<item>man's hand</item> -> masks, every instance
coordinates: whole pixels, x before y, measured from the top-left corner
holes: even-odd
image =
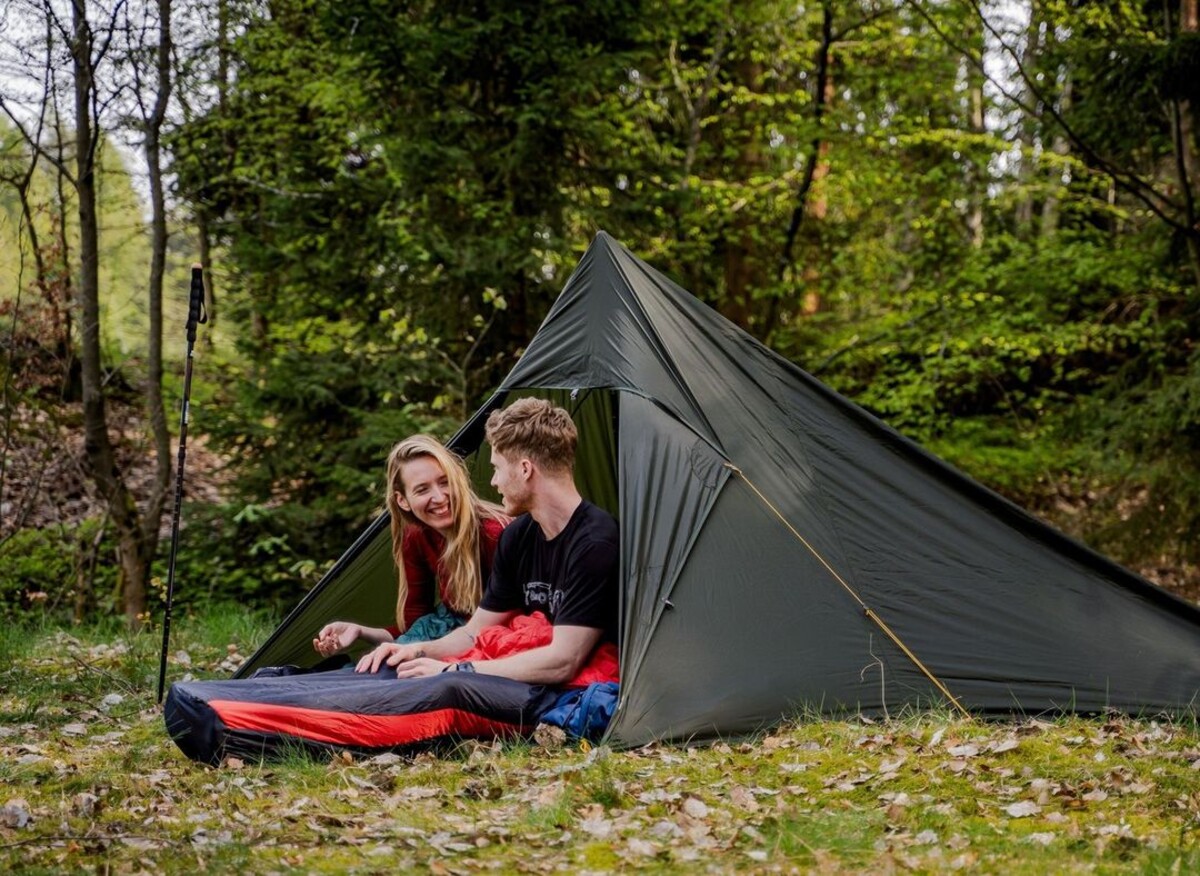
[[[418,678],[431,676],[444,672],[449,664],[432,658],[420,657],[400,663],[396,673],[398,678]]]
[[[387,666],[394,667],[405,662],[424,657],[425,653],[420,644],[406,644],[386,643],[380,645],[361,659],[356,667],[356,672],[363,673],[376,673],[386,661]]]
[[[355,623],[335,621],[322,628],[313,642],[314,649],[323,657],[329,657],[343,650],[348,647],[359,638],[362,632],[362,627]]]

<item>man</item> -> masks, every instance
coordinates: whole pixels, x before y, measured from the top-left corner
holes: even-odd
[[[523,399],[490,415],[485,429],[495,471],[491,482],[502,498],[505,511],[517,518],[502,533],[480,606],[466,625],[431,643],[383,644],[360,660],[357,672],[377,672],[385,665],[395,668],[399,678],[419,678],[447,671],[468,671],[542,685],[562,684],[574,678],[600,642],[616,640],[618,529],[613,517],[580,497],[574,483],[573,471],[577,432],[568,412],[539,399]],[[551,643],[495,660],[455,663],[444,660],[470,650],[481,630],[539,610],[554,625]]]

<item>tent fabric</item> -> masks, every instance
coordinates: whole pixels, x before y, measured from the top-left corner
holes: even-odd
[[[1200,611],[1064,535],[942,462],[750,337],[601,232],[592,243],[519,362],[489,401],[452,442],[461,453],[486,461],[481,428],[488,412],[518,394],[538,394],[569,402],[605,400],[606,410],[580,429],[580,448],[602,445],[606,463],[581,458],[581,477],[615,491],[621,536],[622,684],[608,740],[618,745],[753,732],[794,713],[886,712],[946,702],[938,687],[862,608],[866,605],[966,710],[989,713],[1121,710],[1136,713],[1194,713],[1200,702]],[[328,591],[361,586],[368,554],[387,532],[378,520],[309,597],[330,616]],[[267,648],[252,660],[249,669],[276,653]]]

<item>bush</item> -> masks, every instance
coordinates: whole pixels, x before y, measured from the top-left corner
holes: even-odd
[[[97,541],[102,525],[101,519],[84,520],[79,526],[56,525],[43,528],[19,530],[0,546],[0,619],[7,621],[41,618],[64,621],[74,617],[75,602],[81,580],[97,598],[102,609],[113,611],[117,578],[117,566],[114,545],[104,537]]]
[[[177,606],[206,607],[229,603],[278,611],[290,609],[315,584],[324,568],[299,553],[292,541],[290,520],[284,509],[258,505],[194,503],[186,505],[183,512],[176,566],[174,599]],[[162,547],[154,578],[158,590],[165,597],[168,568],[169,546],[168,542]]]

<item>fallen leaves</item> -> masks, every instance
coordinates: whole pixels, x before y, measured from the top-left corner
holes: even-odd
[[[689,817],[694,819],[701,820],[707,818],[709,814],[709,807],[703,801],[696,797],[688,796],[683,801],[680,808],[683,813]]]
[[[539,747],[548,751],[559,751],[567,745],[567,734],[559,727],[548,724],[540,724],[535,728],[534,741]]]
[[[0,704],[10,723],[0,726],[0,781],[22,791],[0,808],[0,845],[17,843],[26,870],[79,870],[88,856],[102,850],[118,870],[164,869],[181,850],[210,861],[236,847],[248,870],[312,869],[319,848],[323,868],[366,871],[388,868],[455,874],[486,870],[540,872],[660,869],[731,871],[1003,871],[1032,856],[1051,855],[1068,870],[1103,853],[1137,868],[1154,843],[1168,844],[1200,820],[1200,792],[1194,791],[1200,748],[1195,728],[1110,716],[1094,721],[959,722],[938,714],[905,721],[810,722],[776,729],[761,738],[687,747],[655,743],[630,752],[562,744],[549,736],[538,748],[466,741],[448,751],[368,755],[341,752],[326,761],[298,761],[265,767],[234,756],[215,770],[185,762],[162,733],[161,713],[118,680],[133,654],[74,641],[60,655],[31,658],[38,673],[90,678],[92,694],[28,700],[23,683],[5,683]],[[240,658],[240,649],[186,644],[187,660],[198,675]]]
[[[98,795],[87,792],[78,793],[73,799],[72,804],[73,811],[81,817],[90,818],[96,815],[100,808],[101,803],[101,799]]]
[[[1014,736],[1008,736],[1001,740],[991,743],[987,747],[987,751],[997,754],[1015,750],[1020,746],[1019,740]]]
[[[28,804],[23,798],[13,798],[6,802],[0,809],[0,826],[8,828],[21,829],[30,824],[32,817],[29,811]]]
[[[1033,816],[1039,814],[1042,808],[1037,802],[1025,800],[1016,802],[1005,807],[1004,812],[1011,818],[1023,818]]]

